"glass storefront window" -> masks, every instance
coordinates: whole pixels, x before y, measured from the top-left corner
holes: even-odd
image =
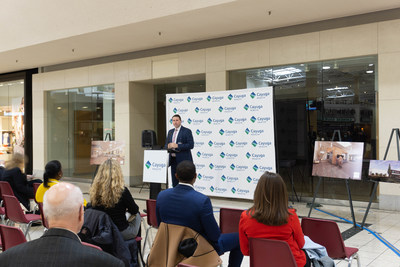
[[[1,144],[0,149],[0,160],[3,164],[7,160],[11,159],[12,153],[16,153],[25,154],[24,148],[25,140],[24,92],[24,80],[16,80],[12,81],[0,82],[0,125],[1,135],[0,140]]]
[[[299,196],[312,196],[315,181],[311,178],[312,158],[315,140],[335,140],[364,142],[364,158],[367,163],[369,159],[376,159],[376,140],[377,132],[376,125],[377,59],[376,55],[368,57],[341,59],[319,62],[270,67],[246,70],[232,71],[229,77],[231,90],[237,89],[273,86],[274,90],[274,105],[275,109],[277,154],[278,159],[281,163],[287,160],[295,160],[295,187]],[[347,193],[344,183],[339,179],[324,179],[324,184],[318,193],[326,198],[347,199]],[[365,182],[359,182],[352,191],[353,199],[365,201],[369,200],[370,185]],[[285,167],[279,170],[285,177]],[[290,182],[287,188],[291,188]]]
[[[114,95],[114,85],[101,85],[95,86],[51,91],[47,92],[47,160],[57,159],[62,163],[64,176],[79,178],[92,178],[96,166],[90,165],[91,147],[91,141],[102,140],[115,140]]]

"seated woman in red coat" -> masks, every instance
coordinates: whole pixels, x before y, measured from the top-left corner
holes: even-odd
[[[305,242],[303,234],[298,217],[293,209],[288,209],[288,197],[285,183],[279,174],[265,172],[260,178],[254,193],[254,205],[248,210],[242,213],[239,225],[239,235],[241,251],[245,255],[249,255],[249,238],[262,238],[286,241],[289,245],[298,267],[310,266],[309,259],[306,259],[306,255],[302,248]]]

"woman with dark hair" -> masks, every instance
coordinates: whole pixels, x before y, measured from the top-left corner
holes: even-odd
[[[48,162],[45,167],[45,171],[43,175],[43,182],[39,187],[36,193],[35,198],[37,202],[43,202],[43,197],[46,191],[52,186],[58,183],[59,181],[63,176],[62,168],[61,163],[57,160],[53,160],[49,162]]]
[[[241,251],[245,255],[249,255],[249,238],[262,238],[286,241],[289,245],[298,267],[310,266],[309,260],[306,258],[306,254],[302,249],[305,242],[303,234],[298,217],[293,209],[288,209],[288,197],[285,183],[279,174],[266,172],[260,177],[254,193],[254,204],[250,209],[242,213],[239,225],[239,235]]]

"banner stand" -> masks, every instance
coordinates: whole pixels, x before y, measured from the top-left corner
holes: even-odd
[[[168,162],[168,158],[169,156],[166,150],[145,150],[144,153],[143,181],[150,184],[150,192],[149,199],[156,199],[158,195],[161,190],[161,183],[166,183],[167,174],[168,166],[167,168]]]
[[[398,161],[400,161],[400,151],[399,147],[400,133],[399,128],[392,128],[391,134],[389,139],[388,143],[383,160],[386,160],[387,156],[394,133],[396,133],[397,149]],[[373,186],[368,205],[361,225],[361,229],[364,229],[365,222],[367,217],[373,200],[376,194],[377,187],[379,183],[379,181],[375,180],[371,181],[374,183]]]

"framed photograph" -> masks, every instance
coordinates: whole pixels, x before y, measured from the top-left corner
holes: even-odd
[[[111,158],[117,160],[122,166],[124,163],[125,156],[124,152],[125,146],[125,142],[121,141],[92,141],[91,148],[91,155],[90,164],[93,165],[99,165],[101,164],[108,159]]]
[[[368,175],[370,179],[379,179],[380,181],[387,182],[400,183],[400,161],[375,160],[371,160],[370,163]]]
[[[312,175],[325,177],[347,179],[361,180],[361,176],[363,156],[364,143],[360,142],[349,142],[327,141],[316,141],[315,144],[313,163]]]

